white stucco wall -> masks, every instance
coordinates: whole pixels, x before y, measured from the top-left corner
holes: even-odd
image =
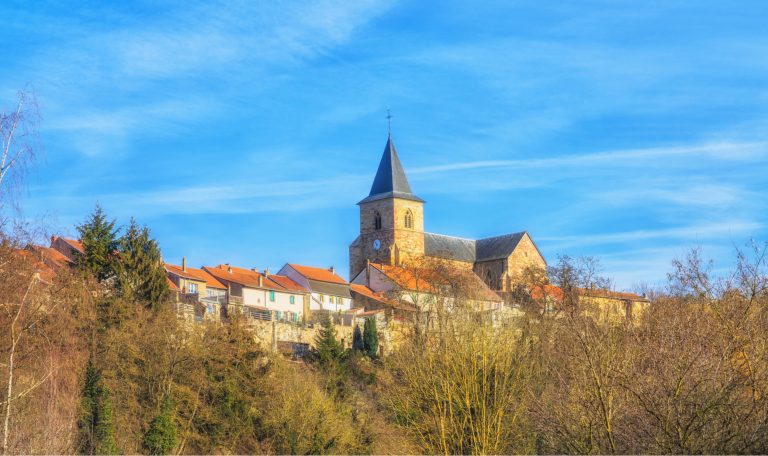
[[[342,304],[336,304],[336,296],[334,296],[334,304],[329,303],[328,297],[332,295],[324,294],[325,298],[325,302],[320,302],[320,293],[312,292],[310,302],[310,310],[321,310],[342,311],[349,310],[352,306],[352,299],[350,298],[342,297]],[[287,276],[305,288],[310,289],[310,285],[308,280],[291,266],[286,263],[277,274]]]
[[[331,295],[323,294],[324,298],[324,302],[320,302],[320,293],[311,293],[310,308],[312,310],[329,310],[335,312],[349,310],[352,306],[352,298],[341,297],[341,304],[337,303],[338,296],[334,296],[333,303],[328,302]]]
[[[275,300],[270,302],[270,290],[249,288],[243,287],[243,301],[244,305],[255,306],[283,312],[288,311],[295,313],[299,315],[303,315],[303,303],[304,295],[300,294],[295,294],[278,291],[274,291]],[[290,296],[294,296],[294,304],[290,303]]]

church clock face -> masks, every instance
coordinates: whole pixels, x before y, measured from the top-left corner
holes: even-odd
[[[373,249],[377,251],[381,248],[381,242],[379,239],[375,239],[373,242]]]

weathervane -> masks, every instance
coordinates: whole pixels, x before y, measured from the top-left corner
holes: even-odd
[[[391,134],[391,118],[393,117],[390,112],[390,108],[388,107],[386,108],[387,114],[386,118],[388,122],[388,132],[390,136]]]

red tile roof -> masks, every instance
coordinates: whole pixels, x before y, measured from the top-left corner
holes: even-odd
[[[166,271],[186,279],[205,283],[208,288],[226,289],[227,287],[215,278],[214,276],[202,269],[192,268],[188,267],[183,271],[181,266],[173,265],[165,263]]]
[[[38,246],[30,246],[30,248],[24,249],[14,249],[12,252],[13,255],[18,255],[18,258],[24,259],[22,261],[32,267],[39,280],[47,284],[52,284],[57,274],[57,270],[60,267],[54,266],[46,262],[40,252],[35,249]]]
[[[345,284],[349,283],[344,280],[344,279],[327,269],[293,264],[287,264],[305,277],[312,280],[328,282],[332,283]]]
[[[648,301],[647,299],[639,295],[632,293],[612,291],[610,290],[595,289],[575,288],[575,292],[577,296],[598,297],[613,299],[639,301]],[[531,297],[534,299],[541,299],[547,297],[560,301],[564,299],[565,295],[564,291],[559,287],[554,285],[535,286],[531,291]]]
[[[576,290],[577,294],[592,297],[600,297],[614,299],[637,301],[648,301],[648,299],[642,296],[633,293],[613,291],[611,290],[578,288]]]
[[[440,286],[448,281],[453,282],[455,278],[461,280],[463,284],[467,285],[467,290],[474,294],[473,299],[488,301],[504,301],[487,286],[474,272],[459,268],[452,269],[450,278],[441,276],[437,272],[427,269],[399,267],[374,263],[369,264],[380,271],[403,289],[433,294],[438,294]]]
[[[169,278],[166,275],[167,286],[168,284],[169,289],[170,289],[177,292],[181,291],[177,285]]]
[[[285,291],[295,293],[307,293],[307,290],[287,277],[275,275],[266,275],[260,272],[248,269],[236,267],[225,264],[221,264],[217,266],[211,267],[204,266],[203,269],[221,281],[236,283],[251,288],[257,288],[268,289],[278,291]],[[259,283],[259,277],[261,277],[261,286]]]
[[[79,241],[77,240],[60,237],[60,239],[64,241],[78,251],[84,254],[85,252],[83,244]]]
[[[271,281],[275,282],[279,285],[287,290],[296,292],[301,293],[308,293],[309,291],[293,280],[286,276],[270,274],[268,277]]]
[[[562,301],[564,298],[564,294],[561,288],[553,285],[541,285],[535,286],[530,290],[531,297],[536,300],[539,300],[547,298],[552,298],[558,301]]]
[[[43,261],[50,265],[57,267],[71,266],[72,262],[67,256],[55,249],[47,247],[33,245],[28,247],[31,250],[39,255]]]
[[[414,311],[418,310],[415,306],[390,299],[383,294],[385,293],[377,293],[366,286],[355,284],[350,284],[352,291],[381,303],[399,310]]]

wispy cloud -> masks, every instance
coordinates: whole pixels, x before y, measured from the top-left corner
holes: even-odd
[[[511,169],[554,168],[563,169],[573,166],[586,166],[607,165],[614,167],[636,166],[636,161],[647,161],[668,158],[692,160],[693,159],[713,159],[727,161],[756,161],[763,162],[768,161],[768,142],[718,142],[697,145],[623,150],[571,155],[560,155],[548,158],[541,158],[510,160],[495,160],[473,161],[415,168],[411,172],[415,174],[426,174],[479,169]]]
[[[733,236],[740,236],[749,235],[763,229],[766,224],[751,220],[729,220],[725,221],[656,229],[643,229],[620,232],[581,235],[547,236],[538,237],[541,241],[546,242],[557,249],[565,249],[578,246],[579,247],[624,243],[628,244],[642,241],[679,240],[683,239],[689,242],[694,242],[716,238],[727,239]]]

